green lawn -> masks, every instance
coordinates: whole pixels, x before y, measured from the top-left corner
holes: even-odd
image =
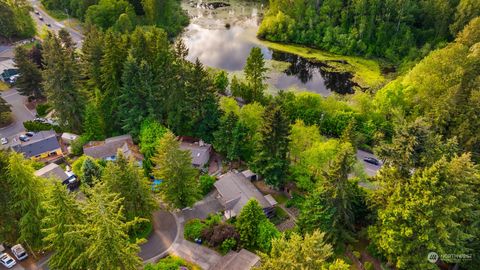
[[[288,197],[283,194],[272,194],[272,195],[276,201],[280,204],[281,204],[285,203],[288,199]]]

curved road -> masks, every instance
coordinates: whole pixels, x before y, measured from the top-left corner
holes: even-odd
[[[148,237],[147,242],[141,245],[141,250],[139,255],[144,261],[151,261],[160,257],[168,250],[175,240],[179,231],[175,217],[173,214],[167,211],[160,210],[153,213],[153,229],[152,234]]]

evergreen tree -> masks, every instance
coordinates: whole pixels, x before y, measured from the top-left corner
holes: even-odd
[[[225,95],[229,84],[228,76],[227,72],[226,72],[222,70],[215,75],[214,81],[214,85],[217,90],[218,93],[221,94]]]
[[[9,122],[11,115],[11,105],[9,104],[0,96],[0,126],[1,126]]]
[[[82,129],[82,120],[84,108],[84,97],[80,91],[79,78],[79,68],[75,57],[73,45],[69,44],[69,36],[65,35],[61,37],[54,34],[50,33],[44,43],[44,51],[45,69],[43,72],[44,83],[43,85],[49,101],[55,111],[61,125],[70,130],[79,133]]]
[[[150,184],[142,171],[133,159],[129,161],[120,151],[117,154],[117,161],[108,163],[102,174],[102,181],[110,192],[118,193],[123,200],[122,204],[125,212],[126,221],[134,220],[136,217],[150,219],[152,212],[156,209],[157,204],[152,194]]]
[[[155,154],[156,148],[159,143],[159,141],[168,130],[168,129],[163,126],[157,121],[156,121],[151,118],[147,118],[149,119],[144,120],[140,128],[140,133],[139,137],[140,143],[140,150],[144,157],[143,164],[143,168],[147,171],[145,172],[150,172],[153,166],[151,159]]]
[[[95,181],[97,181],[101,179],[102,172],[101,168],[93,158],[87,156],[83,162],[82,167],[81,165],[82,176],[81,178],[82,182],[86,184],[91,187],[95,184]]]
[[[480,234],[478,225],[480,221],[479,212],[479,204],[480,176],[478,168],[470,159],[469,153],[449,159],[443,158],[426,168],[416,170],[414,174],[406,179],[401,179],[406,176],[379,174],[378,179],[380,185],[373,200],[377,201],[378,209],[378,220],[376,224],[369,228],[369,235],[375,247],[398,269],[438,269],[437,265],[431,263],[426,259],[429,252],[434,251],[440,254],[474,254],[478,252],[478,241]],[[444,263],[478,265],[479,259],[474,257],[472,262],[459,261],[454,258],[441,258]],[[384,193],[383,189],[391,189]]]
[[[84,214],[87,218],[86,222],[82,224],[74,225],[71,232],[71,236],[83,239],[87,245],[85,251],[77,255],[77,258],[73,262],[73,266],[85,262],[84,269],[118,269],[133,270],[138,269],[141,265],[141,260],[137,255],[140,250],[138,246],[139,242],[133,243],[129,242],[128,232],[130,228],[143,220],[137,219],[131,221],[125,222],[125,218],[123,213],[122,200],[117,193],[110,193],[102,183],[98,183],[92,189],[88,197],[88,200],[84,208]]]
[[[238,117],[235,113],[231,112],[227,115],[223,116],[218,130],[214,134],[214,144],[216,151],[222,154],[226,157],[232,162],[238,156],[232,155],[233,151],[232,150],[234,143],[235,145],[234,130],[238,121]]]
[[[48,245],[44,248],[54,251],[48,261],[49,267],[53,269],[85,269],[85,262],[75,261],[78,255],[84,252],[87,244],[84,238],[80,237],[74,237],[69,233],[73,228],[73,226],[81,224],[88,218],[83,214],[80,207],[72,194],[68,192],[63,184],[56,182],[50,190],[48,194],[48,198],[45,204],[46,212],[43,222],[45,236],[43,240]]]
[[[251,50],[246,62],[244,69],[245,76],[249,87],[252,94],[248,97],[244,97],[247,102],[251,102],[256,101],[261,102],[264,98],[264,92],[267,86],[265,83],[266,73],[268,70],[265,66],[265,62],[260,48],[254,46]]]
[[[101,76],[101,60],[103,56],[104,52],[104,33],[95,26],[91,25],[86,29],[85,37],[82,45],[81,64],[82,74],[87,80],[86,84],[90,87],[100,89],[102,85]]]
[[[30,59],[29,54],[26,48],[22,46],[15,47],[15,64],[19,71],[19,76],[16,82],[16,86],[20,94],[27,96],[33,96],[37,98],[42,96],[42,76],[41,71],[37,65]]]
[[[103,120],[99,111],[94,103],[91,102],[86,105],[83,126],[83,131],[84,131],[83,135],[87,138],[88,141],[95,140],[103,140],[105,137],[104,127]]]
[[[10,207],[12,200],[13,193],[12,192],[12,187],[8,180],[8,173],[9,155],[8,151],[0,150],[0,215],[0,239],[10,242],[14,242],[17,240],[15,231],[17,222],[14,210]]]
[[[342,148],[332,162],[324,176],[324,181],[319,182],[315,191],[308,196],[303,207],[298,223],[300,230],[304,232],[311,232],[317,229],[327,232],[327,239],[336,245],[341,245],[346,241],[353,241],[353,234],[355,221],[354,208],[353,210],[356,192],[355,191],[357,183],[349,180],[348,176],[352,169],[355,162],[355,157],[353,149],[349,143],[342,144]]]
[[[285,234],[280,238],[272,240],[272,250],[267,254],[261,253],[262,261],[260,269],[265,270],[294,270],[298,269],[313,270],[321,269],[326,270],[347,270],[351,267],[341,260],[337,260],[332,263],[328,263],[333,254],[331,245],[327,243],[324,239],[325,234],[317,230],[310,234],[307,233],[304,237],[294,232],[288,238]]]
[[[281,187],[283,185],[286,175],[288,167],[287,153],[288,151],[289,135],[290,129],[289,124],[284,114],[278,106],[274,105],[270,105],[266,110],[264,117],[264,124],[260,131],[261,135],[261,138],[258,144],[257,153],[252,162],[252,169],[264,177],[267,184],[277,187]]]
[[[34,250],[42,248],[42,242],[41,221],[44,214],[44,210],[42,205],[44,198],[43,186],[39,179],[34,176],[34,170],[29,161],[25,160],[22,154],[11,153],[9,157],[7,178],[8,184],[11,189],[11,200],[9,204],[12,210],[13,215],[17,220],[17,226],[19,234],[18,241],[26,244],[27,248]]]
[[[161,185],[160,191],[165,202],[176,208],[182,208],[193,205],[193,203],[200,197],[199,193],[197,179],[197,171],[191,164],[190,151],[184,151],[179,149],[180,144],[173,133],[167,132],[160,140],[157,149],[157,153],[152,159],[153,163],[157,166],[153,169],[153,173],[157,179],[162,179],[163,181]]]
[[[260,224],[268,220],[264,213],[262,208],[258,202],[258,201],[254,199],[250,199],[245,205],[238,216],[235,226],[240,236],[240,240],[241,244],[244,248],[250,249],[254,249],[259,246]]]

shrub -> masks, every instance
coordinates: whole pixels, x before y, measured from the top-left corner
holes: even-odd
[[[88,137],[82,135],[79,138],[72,142],[71,146],[72,148],[72,154],[78,156],[83,154],[83,146],[87,143],[89,142],[89,138],[86,138]]]
[[[239,240],[239,235],[236,231],[235,227],[232,225],[224,223],[224,224],[215,225],[215,226],[204,229],[202,233],[202,239],[204,239],[210,246],[215,247],[219,246],[221,244],[227,239],[231,238],[234,239]]]
[[[288,208],[292,207],[301,208],[302,205],[305,199],[304,197],[296,193],[293,193],[292,198],[293,199],[288,200],[285,204],[286,207]]]
[[[364,263],[364,268],[367,270],[374,270],[374,267],[372,263],[368,261]]]
[[[223,242],[220,247],[220,252],[221,250],[222,255],[224,255],[230,251],[231,250],[236,248],[237,242],[236,240],[232,238],[229,238],[224,241]]]
[[[144,269],[147,270],[176,270],[180,269],[181,266],[185,267],[190,270],[198,270],[201,268],[196,265],[185,260],[179,257],[173,256],[169,256],[160,260],[155,264],[149,264],[145,265]]]
[[[43,103],[45,104],[38,104],[36,107],[36,111],[38,116],[41,117],[45,117],[50,109],[51,108],[49,104],[47,103]]]
[[[355,258],[360,259],[361,255],[360,252],[356,251],[354,251],[352,252]]]
[[[55,132],[60,133],[62,132],[60,126],[54,125],[52,125],[48,123],[43,123],[32,121],[24,121],[23,124],[26,130],[36,132],[48,130],[55,130]]]
[[[220,214],[209,214],[206,220],[205,219],[205,223],[208,227],[212,227],[221,223],[222,219],[222,215]]]
[[[200,219],[193,219],[188,221],[185,225],[184,230],[184,238],[188,240],[193,241],[198,238],[202,237],[202,232],[206,227],[207,229],[207,225],[203,223]]]
[[[203,195],[206,195],[213,189],[215,181],[216,181],[215,177],[207,175],[201,175],[199,179],[200,188]]]
[[[259,224],[259,232],[257,240],[257,244],[260,250],[267,253],[270,252],[272,239],[280,237],[280,233],[273,223],[267,220],[264,221]]]

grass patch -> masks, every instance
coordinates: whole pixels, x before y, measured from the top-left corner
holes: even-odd
[[[336,69],[342,71],[351,72],[353,75],[353,81],[357,83],[361,87],[378,88],[386,82],[386,78],[382,75],[380,66],[377,61],[353,56],[346,56],[338,55],[316,49],[306,47],[298,45],[294,45],[277,43],[255,39],[256,42],[275,50],[295,54],[308,59],[313,59],[318,61],[327,62]],[[348,64],[341,62],[346,60]]]
[[[136,227],[134,231],[130,232],[130,239],[133,243],[134,242],[138,239],[145,239],[145,240],[149,237],[153,230],[153,225],[151,221],[149,220],[148,222],[144,222],[140,224]]]
[[[281,207],[277,206],[275,206],[275,214],[270,220],[274,225],[278,225],[289,218],[289,216]]]
[[[0,81],[0,91],[5,91],[11,88],[10,87],[7,83],[6,83],[2,81]]]
[[[154,264],[148,263],[150,264],[145,265],[144,269],[147,270],[177,270],[181,268],[179,267],[185,267],[189,270],[201,270],[201,268],[197,265],[193,263],[187,261],[182,258],[176,256],[170,255],[169,256],[158,261],[158,262]]]
[[[52,10],[48,9],[43,5],[39,5],[39,8],[46,12],[49,15],[58,21],[60,21],[64,20],[68,18],[68,16],[64,11],[58,10]]]
[[[281,204],[285,203],[289,199],[286,195],[282,194],[271,194],[278,203]]]

